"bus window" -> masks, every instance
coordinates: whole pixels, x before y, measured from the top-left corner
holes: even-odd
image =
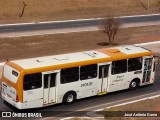
[[[51,73],[53,74],[45,74],[44,77],[44,89],[50,87],[55,87],[56,75],[56,73]],[[49,87],[48,81],[50,78],[50,85]]]
[[[12,71],[12,75],[16,76],[17,78],[18,76],[18,72],[17,72],[13,70]]]
[[[132,59],[128,59],[128,72],[139,70],[143,69],[142,68],[142,58],[130,58]]]
[[[47,88],[48,88],[48,84],[49,74],[45,74],[47,75],[44,75],[44,89]]]
[[[95,78],[97,77],[97,64],[93,64],[91,65],[81,66],[80,71],[80,78],[81,80],[85,80]]]
[[[79,80],[79,67],[75,67],[71,68],[66,68],[61,70],[61,84],[67,83],[74,82]]]
[[[19,71],[14,68],[6,64],[4,66],[3,72],[4,70],[3,74],[4,72],[4,77],[5,77],[10,81],[14,83],[16,83],[18,79],[20,72],[17,72]]]
[[[29,74],[24,76],[24,81],[23,88],[26,92],[26,90],[30,90],[40,88],[42,87],[42,74],[40,73],[37,73],[33,74]]]
[[[104,65],[104,66],[101,66],[99,67],[99,80],[100,78],[105,78],[108,77],[108,69],[109,69],[109,65]],[[104,73],[102,74],[102,73]],[[103,74],[104,74],[104,75]]]
[[[55,87],[56,77],[57,74],[56,73],[52,73],[51,76],[50,87]]]
[[[112,75],[116,74],[125,73],[127,70],[127,60],[121,60],[117,61],[113,61],[112,64]]]

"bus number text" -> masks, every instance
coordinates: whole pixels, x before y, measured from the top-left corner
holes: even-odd
[[[85,87],[93,85],[92,84],[92,82],[88,82],[90,83],[85,83],[81,84],[81,87]]]

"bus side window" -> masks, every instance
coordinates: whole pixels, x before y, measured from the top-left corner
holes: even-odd
[[[75,67],[71,68],[66,68],[61,70],[61,84],[67,83],[74,82],[79,80],[79,67]]]
[[[99,79],[101,79],[103,77],[104,78],[108,77],[108,73],[109,65],[103,65],[105,66],[100,66],[99,69]],[[102,69],[104,69],[104,75],[102,77]]]
[[[127,70],[127,60],[121,60],[117,61],[113,61],[112,64],[112,75],[116,74],[125,73]]]
[[[51,76],[50,87],[55,87],[55,86],[56,82],[55,84],[56,80],[56,77],[57,73],[52,73]]]
[[[80,69],[80,78],[81,80],[85,80],[95,78],[97,77],[97,64],[93,64],[91,65],[81,66]]]
[[[132,59],[128,59],[128,72],[139,70],[143,69],[142,68],[142,58],[130,58]]]
[[[55,87],[56,77],[57,73],[54,73],[50,74],[45,74],[44,77],[44,89],[49,87]],[[48,82],[49,80],[50,77],[50,86],[49,86]]]
[[[40,73],[37,73],[33,74],[28,74],[24,76],[23,87],[24,90],[27,91],[25,90],[30,90],[40,88],[42,87],[42,74]]]
[[[44,75],[44,89],[47,88],[48,88],[48,84],[49,74],[45,74],[47,75]]]

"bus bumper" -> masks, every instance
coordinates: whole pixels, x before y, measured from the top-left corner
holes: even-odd
[[[18,102],[16,102],[12,100],[4,94],[2,92],[2,98],[7,102],[15,107],[19,109],[24,109],[22,107],[22,103]]]

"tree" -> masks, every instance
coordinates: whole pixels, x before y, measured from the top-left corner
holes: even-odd
[[[20,11],[20,7],[21,1],[19,0],[19,17],[22,17],[24,13],[25,7],[28,5],[24,2],[22,2],[23,4],[23,8],[21,14]]]
[[[108,37],[109,41],[109,45],[113,45],[114,39],[115,39],[115,35],[116,35],[119,29],[121,24],[120,19],[121,18],[117,17],[116,18],[112,16],[107,16],[109,17],[104,17],[106,18],[102,19],[99,29],[102,33],[105,33]]]

